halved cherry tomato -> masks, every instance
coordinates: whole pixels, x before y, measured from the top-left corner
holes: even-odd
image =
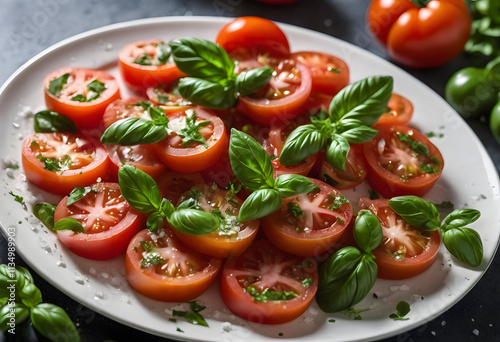
[[[194,186],[197,185],[204,185],[205,182],[201,174],[196,172],[192,173],[182,173],[174,171],[169,171],[159,176],[161,177],[156,178],[156,182],[160,191],[162,197],[168,199],[172,204],[176,205],[183,194]]]
[[[225,262],[220,280],[220,293],[225,304],[235,315],[252,322],[267,324],[279,324],[291,321],[298,317],[305,312],[313,299],[317,289],[318,279],[317,268],[311,261],[307,261],[300,257],[288,254],[275,247],[268,240],[256,240],[240,257],[231,257]],[[271,294],[283,294],[283,300],[271,300]],[[272,293],[267,297],[268,292]]]
[[[109,160],[106,150],[95,138],[81,134],[57,133],[36,133],[25,138],[22,144],[22,163],[24,172],[27,178],[36,185],[47,192],[64,195],[68,194],[76,187],[82,187],[102,180],[106,180],[109,172]]]
[[[283,31],[273,22],[267,19],[253,16],[243,16],[235,19],[223,26],[219,31],[216,38],[216,43],[222,47],[229,53],[242,48],[260,53],[269,53],[274,56],[279,57],[287,57],[290,53],[289,43],[287,38]]]
[[[76,233],[70,230],[60,230],[56,232],[60,241],[74,253],[82,257],[95,260],[107,260],[124,253],[130,241],[138,231],[143,228],[144,216],[131,207],[122,195],[119,184],[105,182],[90,185],[91,189],[86,195],[71,205],[67,205],[68,196],[64,197],[57,206],[54,215],[54,221],[56,222],[64,218],[71,217],[80,222],[85,229],[85,233]]]
[[[46,76],[43,83],[45,98],[45,103],[50,110],[63,114],[71,118],[80,129],[92,128],[96,128],[100,125],[103,113],[108,105],[120,97],[118,82],[113,76],[104,71],[82,68],[77,68],[65,67],[56,70]]]
[[[173,234],[170,228],[162,229],[157,233],[152,233],[148,230],[142,230],[131,240],[126,252],[125,266],[127,280],[134,289],[145,296],[156,300],[168,302],[188,302],[201,295],[215,279],[221,266],[222,260],[200,254],[184,246]]]
[[[414,110],[413,105],[408,99],[400,95],[393,93],[389,101],[388,106],[388,111],[380,116],[375,125],[385,124],[390,125],[407,125],[411,119]]]
[[[154,155],[149,145],[134,145],[130,146],[116,145],[105,145],[108,154],[111,161],[110,166],[110,174],[114,180],[118,180],[118,169],[124,165],[131,165],[143,171],[154,178],[159,176],[168,170],[167,166]]]
[[[288,121],[301,114],[303,114],[311,91],[312,82],[310,69],[302,64],[290,59],[275,59],[269,58],[264,61],[265,64],[274,68],[275,72],[268,84],[249,96],[240,97],[237,106],[238,110],[257,122],[265,124],[281,124]]]
[[[168,125],[172,132],[162,141],[151,145],[153,151],[159,159],[163,161],[170,169],[180,172],[197,172],[205,169],[215,163],[225,150],[227,146],[228,139],[224,124],[221,119],[209,110],[201,107],[195,107],[195,108],[167,114],[169,121]],[[198,131],[206,142],[191,141],[186,144],[181,137],[183,128],[185,128],[188,117],[194,115],[196,123],[208,120],[208,124],[200,127]]]
[[[305,194],[301,194],[283,199],[283,204],[278,210],[266,216],[261,219],[261,227],[268,239],[279,248],[291,254],[302,256],[316,256],[326,252],[339,240],[352,218],[352,207],[348,200],[335,188],[319,180],[311,178],[311,180],[319,189]]]
[[[384,197],[390,198],[395,196],[408,195],[422,196],[429,191],[441,175],[444,165],[443,157],[437,147],[424,135],[414,128],[403,126],[385,126],[378,126],[379,132],[374,139],[363,144],[363,152],[367,167],[367,179],[373,189]]]
[[[344,172],[338,169],[329,164],[323,154],[321,167],[318,178],[322,180],[336,188],[341,190],[346,189],[351,189],[362,183],[366,178],[367,173],[361,145],[351,144],[347,157]]]
[[[144,94],[149,87],[155,87],[159,84],[168,84],[175,80],[185,76],[170,59],[169,55],[170,51],[168,45],[159,40],[145,40],[132,43],[127,45],[120,50],[118,56],[118,64],[121,76],[127,85],[137,92]]]
[[[103,115],[104,128],[107,128],[117,121],[128,118],[145,118],[150,119],[150,116],[144,106],[141,105],[141,103],[147,103],[148,99],[141,97],[128,97],[130,98],[116,100],[109,104],[105,111]]]
[[[331,95],[335,95],[342,89],[349,84],[349,69],[346,63],[339,57],[326,53],[314,51],[300,51],[291,54],[291,58],[305,65],[310,68],[312,76],[312,92],[317,92]]]
[[[208,212],[214,213],[220,218],[221,222],[220,227],[215,231],[206,235],[194,236],[175,231],[175,235],[187,246],[198,252],[216,257],[224,258],[233,255],[239,256],[252,242],[257,234],[260,223],[259,219],[240,222],[236,220],[243,201],[237,195],[233,194],[226,190],[207,185],[200,185],[194,187],[180,198],[179,202],[192,198],[196,200],[199,205],[201,210]]]
[[[386,279],[406,279],[417,275],[429,268],[436,259],[440,245],[440,238],[439,231],[424,231],[412,226],[407,223],[388,206],[388,199],[383,199],[371,200],[367,198],[360,198],[360,208],[369,210],[376,215],[381,224],[383,233],[383,242],[373,252],[376,258],[376,262],[378,266],[378,277]]]

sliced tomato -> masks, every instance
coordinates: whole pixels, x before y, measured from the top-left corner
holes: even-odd
[[[95,139],[89,136],[81,134],[57,133],[36,133],[25,138],[22,144],[22,163],[24,172],[27,178],[34,184],[47,192],[64,195],[68,194],[76,187],[83,187],[93,183],[106,180],[109,172],[109,159],[105,148]]]
[[[172,112],[176,111],[185,110],[194,106],[190,101],[184,98],[178,94],[173,93],[173,89],[172,85],[159,84],[158,86],[154,87],[149,87],[146,92],[148,99],[156,106],[160,106],[166,112]]]
[[[347,157],[344,171],[338,169],[329,164],[323,154],[323,160],[318,178],[326,182],[336,188],[342,190],[347,189],[351,189],[362,183],[366,178],[367,173],[361,145],[351,144]]]
[[[235,315],[252,322],[267,324],[279,324],[288,322],[295,319],[305,312],[313,299],[317,289],[318,277],[316,266],[310,261],[306,261],[302,258],[284,252],[274,246],[268,240],[256,240],[240,257],[231,257],[225,262],[220,280],[220,293],[225,304]],[[273,300],[271,295],[283,296],[283,300]]]
[[[142,104],[149,104],[149,99],[142,97],[128,97],[130,98],[116,100],[109,104],[105,111],[103,115],[104,128],[107,128],[117,121],[128,118],[141,118],[151,119],[149,114],[145,108],[147,108]]]
[[[237,217],[243,201],[237,195],[233,194],[226,190],[206,185],[199,185],[194,187],[180,198],[180,202],[191,198],[197,201],[201,210],[213,213],[219,217],[221,222],[219,228],[215,231],[206,235],[194,236],[175,231],[175,235],[187,246],[198,252],[216,257],[224,258],[233,255],[239,255],[250,246],[256,235],[260,224],[260,220],[250,220],[243,222],[238,222]]]
[[[65,67],[56,70],[46,76],[43,83],[45,98],[45,103],[50,110],[63,114],[71,118],[80,129],[94,128],[98,128],[101,122],[103,114],[107,106],[120,97],[118,82],[113,76],[104,71],[82,68],[77,68]]]
[[[440,245],[440,238],[439,231],[424,231],[412,226],[407,223],[388,206],[388,199],[383,199],[371,200],[363,197],[360,201],[360,209],[367,209],[374,213],[381,223],[383,234],[383,240],[380,246],[373,250],[378,267],[378,277],[386,279],[406,279],[417,275],[429,268],[436,259]]]
[[[329,106],[334,96],[326,94],[317,92],[311,92],[305,107],[305,112],[312,115],[317,114],[321,110],[328,112],[329,108]]]
[[[386,113],[382,114],[375,124],[376,125],[384,124],[393,125],[407,125],[411,119],[414,110],[413,105],[408,99],[400,95],[393,93],[389,101],[388,106],[388,110]]]
[[[161,177],[156,178],[156,182],[160,191],[162,198],[168,199],[172,204],[176,205],[183,194],[194,186],[197,185],[204,185],[205,183],[204,179],[200,173],[182,173],[174,171],[169,171],[159,176]]]
[[[90,185],[91,190],[83,197],[71,205],[67,205],[68,196],[64,197],[57,206],[54,215],[55,222],[68,217],[76,219],[85,229],[85,233],[76,233],[70,230],[57,230],[58,239],[72,252],[82,257],[95,260],[107,260],[124,253],[132,237],[143,228],[144,216],[131,207],[122,195],[119,185],[115,183],[103,182]]]
[[[235,19],[223,26],[219,31],[216,38],[216,43],[222,47],[229,53],[236,50],[245,49],[255,51],[259,53],[269,53],[274,56],[279,57],[287,57],[290,53],[289,43],[287,38],[283,31],[273,22],[267,19],[253,16],[243,16]]]
[[[349,84],[349,69],[346,63],[339,57],[326,53],[314,51],[300,51],[291,54],[291,58],[307,66],[311,70],[312,78],[312,91],[333,95],[337,94],[342,89]]]
[[[154,40],[145,40],[132,43],[127,45],[120,50],[118,56],[118,66],[122,77],[127,85],[137,92],[144,94],[149,87],[155,87],[159,84],[168,84],[175,80],[185,76],[177,67],[173,61],[169,57],[169,46],[162,41],[153,39]]]
[[[215,163],[225,150],[228,143],[228,139],[224,123],[219,117],[209,110],[201,107],[166,114],[169,121],[168,125],[171,132],[165,139],[160,142],[155,144],[151,144],[153,151],[159,159],[163,161],[170,169],[180,172],[198,172],[207,168]],[[183,141],[182,130],[185,128],[188,117],[194,117],[197,124],[204,121],[208,121],[208,124],[201,126],[198,130],[205,142],[192,141],[187,143]]]
[[[278,210],[269,215],[262,218],[261,223],[262,230],[270,241],[279,248],[291,254],[302,256],[316,256],[326,252],[333,247],[342,235],[352,218],[352,207],[348,200],[335,188],[319,180],[311,178],[311,181],[320,188],[305,194],[301,194],[283,199],[283,204]]]
[[[421,196],[428,192],[440,177],[444,166],[443,158],[437,147],[425,136],[416,129],[405,126],[385,126],[378,126],[379,132],[374,139],[363,144],[363,152],[367,168],[367,179],[373,189],[384,197],[389,198],[396,196],[407,195]]]
[[[267,58],[260,61],[265,65],[273,67],[275,71],[271,79],[268,84],[249,96],[240,97],[237,106],[238,110],[257,122],[267,124],[281,124],[293,119],[297,116],[304,113],[311,90],[312,83],[311,78],[311,73],[308,67],[291,59],[281,59]]]
[[[142,230],[133,237],[127,249],[125,263],[127,280],[133,288],[143,295],[156,300],[168,302],[188,302],[201,295],[215,279],[221,266],[222,260],[200,254],[184,246],[173,234],[170,228],[162,229],[157,233],[152,233],[148,230]]]
[[[149,145],[134,145],[130,146],[116,145],[105,145],[108,154],[111,161],[110,166],[110,174],[114,180],[118,180],[118,169],[124,165],[131,165],[143,171],[154,178],[159,176],[168,170],[167,166],[154,155]]]

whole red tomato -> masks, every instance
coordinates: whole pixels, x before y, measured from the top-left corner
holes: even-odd
[[[458,55],[463,49],[469,37],[471,26],[471,17],[467,6],[463,0],[373,0],[369,6],[367,19],[370,29],[376,38],[385,45],[391,58],[398,63],[413,68],[430,68],[444,65]],[[420,3],[419,7],[414,3]]]

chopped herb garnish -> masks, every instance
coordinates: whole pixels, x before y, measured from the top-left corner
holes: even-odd
[[[308,261],[303,261],[303,262],[297,265],[297,267],[304,268],[311,268],[312,266],[310,262]]]
[[[332,205],[328,207],[328,209],[333,211],[337,210],[344,204],[348,204],[349,202],[349,200],[345,197],[341,195],[337,196],[333,195],[330,195],[333,197],[333,201]]]
[[[307,279],[302,280],[301,284],[302,282],[302,286],[303,284],[306,288],[307,287],[311,286],[313,282],[312,278],[305,278]]]
[[[145,251],[145,253],[143,253],[143,258],[141,262],[141,267],[144,268],[151,266],[155,266],[159,264],[165,263],[165,259],[162,258],[160,253],[156,252],[155,249],[156,249],[153,243],[145,241],[141,241],[140,243],[143,248]]]
[[[251,285],[246,288],[246,290],[253,298],[255,302],[281,301],[288,300],[292,299],[300,295],[292,291],[282,291],[284,292],[269,290],[271,289],[267,288],[261,293],[253,286]]]
[[[397,312],[395,313],[390,314],[389,317],[390,318],[396,321],[399,320],[409,320],[409,318],[405,317],[410,311],[410,304],[404,301],[400,301],[397,305],[396,308]]]
[[[208,120],[199,121],[197,122],[197,118],[195,112],[191,110],[186,111],[186,126],[177,133],[182,139],[182,146],[186,147],[193,142],[201,143],[206,149],[209,146],[206,144],[206,140],[199,131],[203,127],[208,125],[212,122]]]
[[[24,201],[23,197],[20,196],[15,194],[11,191],[9,191],[9,194],[14,197],[15,201],[24,205],[25,204]]]
[[[401,141],[409,145],[411,149],[415,152],[420,155],[425,155],[425,156],[429,155],[429,151],[426,145],[421,142],[416,141],[414,140],[408,135],[403,134],[399,132],[396,132],[396,134]]]
[[[341,73],[342,71],[343,70],[339,68],[335,68],[329,67],[326,69],[331,72],[337,73]]]
[[[289,208],[288,211],[294,215],[296,217],[301,217],[304,213],[302,210],[299,205],[292,203],[294,202],[290,202],[286,204]]]
[[[91,82],[87,84],[87,89],[89,90],[86,96],[82,95],[83,94],[78,94],[72,97],[71,100],[81,102],[90,102],[100,97],[100,94],[106,89],[105,84],[96,79]]]
[[[69,155],[65,155],[63,159],[61,160],[54,158],[50,158],[50,159],[45,157],[40,154],[36,157],[44,163],[44,169],[51,171],[62,173],[68,170],[72,164],[72,160],[70,156]]]
[[[50,81],[49,84],[48,92],[55,96],[59,96],[60,93],[67,81],[70,75],[71,74],[67,73],[57,78],[56,78]]]
[[[341,312],[345,315],[353,319],[354,320],[362,320],[361,313],[370,310],[368,309],[361,309],[357,310],[352,308]]]
[[[173,310],[172,314],[175,316],[181,317],[185,318],[188,322],[196,325],[200,325],[208,327],[208,324],[201,314],[198,313],[200,312],[206,308],[206,307],[198,304],[197,301],[192,301],[190,302],[189,302],[191,310],[192,311],[185,311]]]

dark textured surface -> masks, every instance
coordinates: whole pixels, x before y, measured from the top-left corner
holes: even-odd
[[[368,0],[303,0],[289,6],[269,6],[254,1],[230,0],[168,0],[132,1],[128,0],[100,1],[44,0],[2,0],[0,6],[0,83],[4,82],[20,66],[41,51],[60,40],[91,29],[114,23],[141,18],[182,15],[235,17],[245,15],[254,15],[319,31],[339,38],[359,46],[387,59],[385,51],[372,40],[365,24],[365,18]],[[496,311],[500,305],[500,258],[498,255],[479,283],[461,301],[439,317],[413,330],[394,337],[385,341],[495,341],[500,335],[500,325]],[[111,321],[69,298],[35,274],[35,282],[41,289],[45,301],[54,303],[64,308],[78,326],[84,341],[131,341],[135,340],[166,341]],[[460,56],[446,66],[431,70],[406,70],[443,96],[446,81],[453,72],[463,67],[480,63],[469,56]],[[491,156],[498,171],[500,168],[500,145],[496,143],[485,122],[477,121],[468,122],[479,137]],[[18,327],[16,336],[18,341],[41,341],[30,326]],[[6,263],[6,243],[2,236],[0,243],[0,263]],[[0,339],[15,340],[12,336],[0,335]],[[19,257],[16,263],[27,266]]]

